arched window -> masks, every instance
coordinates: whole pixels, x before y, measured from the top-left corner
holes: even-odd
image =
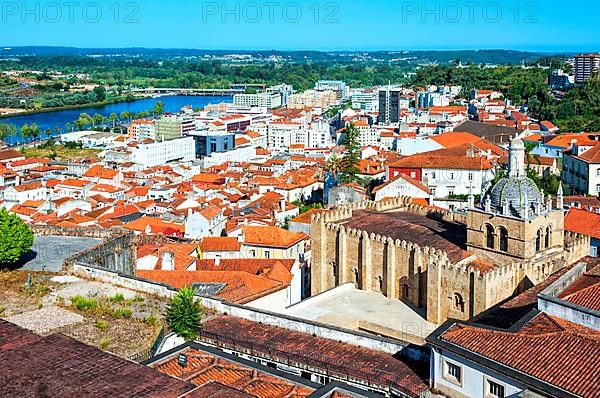
[[[545,241],[545,248],[549,248],[551,243],[551,238],[552,230],[551,226],[549,226],[546,228]]]
[[[537,231],[536,240],[536,252],[540,252],[542,248],[542,236],[543,234],[541,229]]]
[[[455,310],[462,312],[464,312],[465,305],[463,297],[458,293],[454,293],[454,298],[453,305]]]
[[[408,299],[409,295],[409,288],[408,284],[402,284],[401,287],[401,298],[404,299]]]
[[[485,226],[486,242],[486,247],[490,249],[494,249],[495,246],[494,241],[494,228],[493,226],[489,224]]]
[[[500,250],[504,252],[508,252],[508,232],[506,228],[502,227],[499,229],[500,241]]]

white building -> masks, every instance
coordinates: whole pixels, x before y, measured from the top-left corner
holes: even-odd
[[[362,110],[366,112],[379,112],[379,105],[378,92],[373,92],[357,91],[351,94],[352,108]]]
[[[404,175],[399,175],[393,179],[373,189],[374,197],[374,201],[380,201],[386,198],[392,197],[407,196],[412,198],[425,199],[429,199],[430,192],[428,188],[421,183]]]
[[[276,92],[272,92],[270,93],[244,94],[236,94],[233,99],[234,105],[242,106],[247,107],[257,107],[271,109],[278,108],[283,105],[282,101],[282,97],[280,93]]]
[[[170,140],[145,144],[138,144],[132,151],[132,161],[145,167],[152,167],[176,161],[183,162],[192,162],[196,157],[194,137],[184,137]]]
[[[224,209],[211,205],[197,212],[190,209],[188,211],[188,216],[185,222],[185,237],[189,239],[198,239],[206,237],[220,237],[224,231],[227,219],[222,211]]]
[[[600,143],[590,141],[579,144],[574,142],[570,150],[563,152],[562,179],[568,194],[579,194],[596,196],[600,194]]]
[[[34,182],[36,183],[32,183],[15,186],[11,186],[4,189],[4,199],[6,202],[10,202],[22,204],[27,201],[34,201],[47,200],[49,196],[49,190],[39,182]]]
[[[208,168],[214,166],[223,164],[227,162],[237,163],[246,162],[256,157],[256,145],[244,145],[234,148],[233,150],[222,152],[213,152],[210,156],[206,156],[202,159],[202,163],[204,168]]]

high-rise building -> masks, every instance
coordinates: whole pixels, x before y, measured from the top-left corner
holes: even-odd
[[[196,125],[194,117],[191,115],[181,114],[179,115],[175,114],[167,113],[162,115],[156,122],[156,133],[157,139],[164,140],[168,140],[183,137],[187,132],[196,131]]]
[[[403,90],[401,87],[387,86],[379,90],[379,109],[378,124],[387,124],[398,123],[400,118],[401,100]]]
[[[583,54],[575,56],[575,84],[582,84],[590,78],[594,74],[600,70],[600,56],[597,54]]]

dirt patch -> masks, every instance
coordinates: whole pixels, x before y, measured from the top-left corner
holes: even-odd
[[[52,308],[60,307],[60,311],[74,315],[81,323],[68,325],[58,322],[49,332],[60,332],[85,343],[104,349],[117,355],[126,358],[149,349],[154,343],[164,323],[165,300],[108,284],[52,273],[17,271],[0,271],[0,317],[4,318],[11,317],[15,319],[36,320],[36,314],[46,314],[52,319]],[[32,323],[30,329],[37,330],[39,325]],[[30,274],[30,285],[26,285]]]
[[[88,322],[75,325],[61,329],[60,332],[66,335],[92,346],[98,347],[123,358],[127,358],[143,350],[152,346],[160,331],[161,325],[156,325],[151,327],[141,322],[121,319],[117,320],[108,318],[87,318]]]
[[[2,271],[0,274],[0,317],[6,317],[30,311],[36,310],[42,307],[44,299],[54,287],[58,286],[58,284],[50,281],[49,277],[55,274],[45,273],[35,273],[19,271]],[[27,284],[29,274],[31,277],[29,287]]]

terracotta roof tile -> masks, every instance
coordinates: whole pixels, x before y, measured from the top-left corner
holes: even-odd
[[[600,361],[600,332],[590,329],[541,313],[516,332],[497,331],[459,324],[450,327],[439,338],[443,340],[521,372],[582,397],[597,397],[600,374],[597,365]]]
[[[267,374],[233,361],[222,358],[197,349],[188,349],[185,353],[188,358],[188,364],[183,374],[183,379],[197,385],[205,385],[212,382],[216,382],[231,389],[229,397],[250,396],[260,398],[295,398],[308,397],[315,389],[292,383],[288,380]],[[177,362],[177,357],[172,357],[167,360],[153,366],[159,371],[177,377],[181,377],[181,369]],[[242,391],[244,395],[237,394]],[[209,398],[210,395],[203,395]]]
[[[285,230],[284,229],[271,226],[242,226],[244,240],[244,244],[249,245],[263,246],[272,247],[287,248],[307,238],[308,236],[303,233],[296,233]]]
[[[409,391],[416,396],[428,390],[427,386],[406,364],[389,354],[319,337],[313,337],[312,335],[254,322],[230,316],[223,316],[219,315],[209,319],[201,330],[200,341],[215,343],[218,335],[217,345],[229,345],[233,343],[240,349],[250,349],[267,357],[280,358],[288,358],[314,368],[325,369],[333,375],[338,374],[345,378],[350,377],[358,380],[373,382],[383,385],[396,385],[405,390]]]
[[[594,213],[586,210],[575,208],[570,208],[564,220],[565,226],[565,230],[581,234],[595,238],[600,239],[600,214]]]

